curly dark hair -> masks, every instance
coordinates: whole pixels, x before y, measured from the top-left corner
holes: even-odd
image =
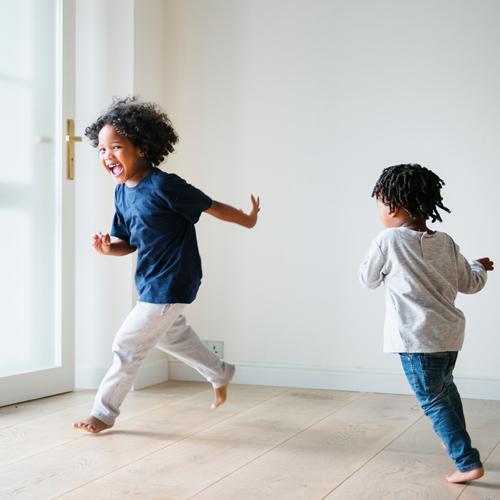
[[[371,196],[381,201],[388,206],[391,212],[400,207],[404,209],[414,218],[422,218],[426,220],[431,218],[432,222],[437,221],[443,222],[437,208],[450,213],[449,209],[442,204],[441,188],[446,184],[434,172],[417,164],[401,164],[385,168],[374,187]]]
[[[114,99],[112,105],[92,124],[85,129],[85,135],[96,148],[98,144],[98,134],[105,125],[112,125],[118,133],[128,138],[133,144],[144,152],[145,159],[152,165],[159,165],[168,154],[172,153],[178,140],[178,136],[173,127],[167,115],[155,104],[139,102],[137,97],[129,97],[122,99]]]

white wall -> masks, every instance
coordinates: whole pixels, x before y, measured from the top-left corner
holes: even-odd
[[[75,155],[76,232],[76,387],[95,387],[111,361],[111,344],[114,333],[130,308],[132,293],[132,284],[130,278],[131,261],[129,257],[117,259],[101,257],[90,247],[90,235],[97,231],[109,231],[113,210],[113,182],[105,176],[98,162],[96,151],[85,138],[83,143],[77,146]],[[132,93],[133,61],[133,1],[107,0],[103,2],[96,1],[76,0],[76,112],[75,121],[77,132],[82,136],[85,128],[110,104],[112,95],[126,95]]]
[[[163,90],[164,72],[161,62],[164,48],[161,42],[161,25],[163,14],[163,3],[159,0],[138,1],[130,0],[77,0],[76,23],[77,28],[76,123],[77,133],[83,134],[85,127],[92,123],[111,103],[113,96],[141,95],[146,99],[161,101],[160,94]],[[83,143],[77,146],[76,159],[76,357],[76,386],[80,388],[96,388],[112,361],[111,346],[114,335],[135,302],[133,280],[133,258],[129,256],[118,258],[98,256],[89,245],[92,232],[110,230],[113,212],[114,183],[100,167],[95,150],[85,138]],[[136,387],[164,380],[168,377],[166,358],[162,353],[150,353],[139,376]]]
[[[433,169],[447,181],[443,196],[453,212],[437,227],[453,234],[468,257],[494,256],[499,241],[494,229],[499,203],[495,188],[500,177],[495,162],[499,152],[497,124],[500,107],[496,94],[500,78],[498,61],[500,5],[492,0],[479,3],[460,1],[410,1],[244,0],[77,0],[77,128],[80,133],[109,103],[113,95],[137,94],[161,104],[171,117],[182,140],[165,168],[179,173],[217,199],[247,208],[249,192],[260,193],[263,207],[259,225],[252,232],[204,217],[197,227],[206,276],[197,300],[187,314],[203,339],[225,340],[226,358],[238,363],[237,381],[399,392],[407,390],[396,357],[382,353],[383,291],[367,292],[357,284],[356,270],[371,238],[380,230],[373,201],[368,195],[383,166],[401,162],[419,162]],[[113,209],[113,184],[100,170],[94,150],[86,142],[77,152],[77,386],[94,388],[111,361],[110,346],[114,333],[133,304],[132,259],[103,259],[90,251],[89,234],[109,227]],[[468,319],[466,342],[456,371],[464,396],[500,398],[499,339],[493,322],[498,286],[494,273],[484,293],[458,300]],[[173,377],[193,378],[193,374],[178,364],[170,363]],[[154,376],[160,374],[164,359],[154,354],[149,361]]]
[[[196,303],[187,310],[190,319],[202,338],[224,340],[227,358],[240,366],[236,381],[382,391],[407,391],[397,357],[382,352],[383,292],[362,290],[357,280],[357,269],[371,238],[381,229],[370,192],[383,167],[402,162],[418,162],[436,171],[445,180],[444,199],[453,212],[434,228],[452,233],[468,257],[495,256],[499,243],[497,227],[500,142],[498,133],[500,70],[497,54],[500,48],[500,6],[499,2],[380,0],[376,2],[344,0],[168,0],[164,20],[165,107],[182,139],[168,166],[217,199],[247,208],[250,191],[262,195],[262,214],[258,225],[252,232],[204,217],[197,227],[206,276]],[[459,299],[469,321],[466,341],[456,372],[464,396],[500,398],[500,339],[495,321],[499,282],[493,273],[484,293]],[[171,364],[171,375],[188,378],[193,376],[180,365]]]

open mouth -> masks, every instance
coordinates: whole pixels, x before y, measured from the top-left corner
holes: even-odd
[[[118,163],[113,163],[115,164],[108,164],[107,167],[112,175],[115,177],[119,176],[123,171],[124,169],[122,165]]]

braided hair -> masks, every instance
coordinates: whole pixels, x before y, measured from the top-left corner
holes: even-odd
[[[432,222],[438,221],[443,222],[437,208],[450,213],[449,209],[443,205],[440,189],[446,184],[432,171],[417,164],[402,164],[385,168],[375,185],[371,195],[389,207],[391,212],[399,207],[404,209],[414,218],[422,218],[426,220],[430,218]]]
[[[159,107],[152,103],[141,102],[135,97],[128,97],[123,99],[115,99],[110,107],[93,123],[85,129],[85,134],[95,148],[98,144],[98,136],[101,129],[106,125],[112,125],[118,133],[126,137],[137,147],[144,151],[146,160],[153,165],[159,165],[167,155],[173,152],[178,137],[168,117]]]

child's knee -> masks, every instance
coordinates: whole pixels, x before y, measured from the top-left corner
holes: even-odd
[[[146,352],[139,346],[135,346],[123,343],[117,342],[112,343],[112,351],[115,356],[120,360],[120,365],[131,365],[139,362],[146,357]]]

